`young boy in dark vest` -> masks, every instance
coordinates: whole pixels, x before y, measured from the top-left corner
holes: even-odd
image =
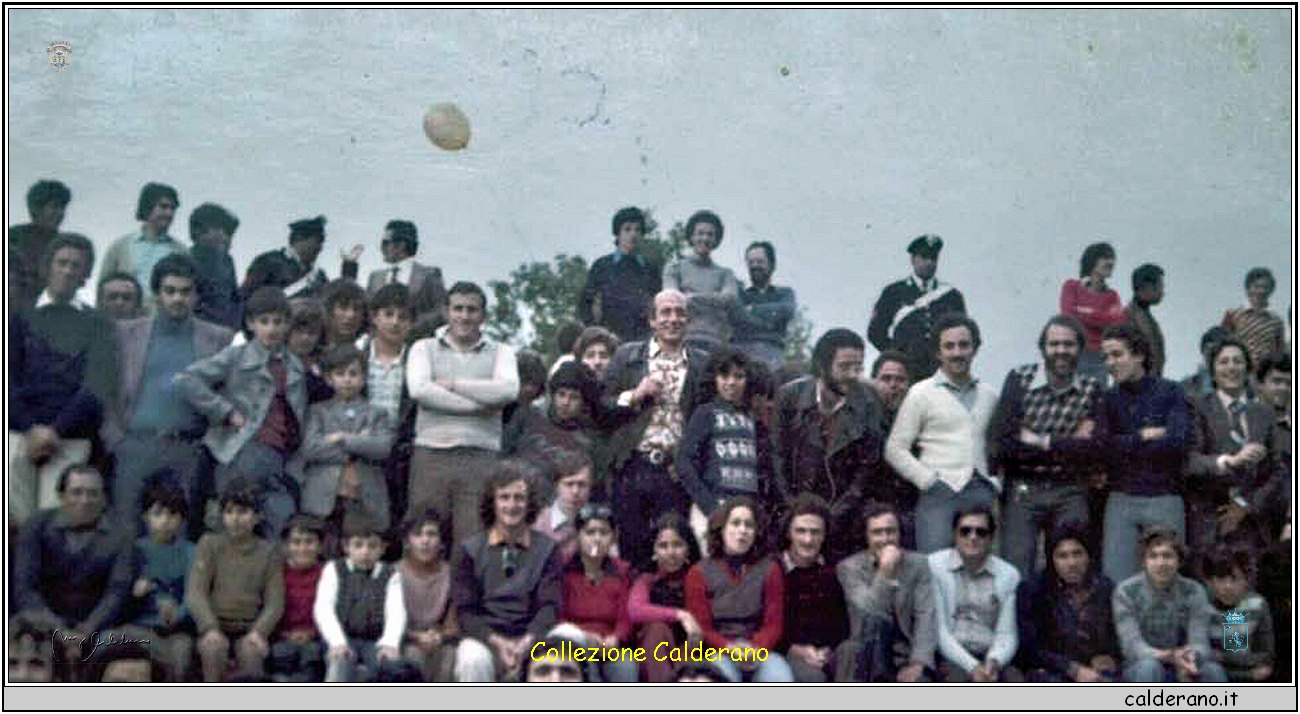
[[[378,560],[386,547],[382,533],[373,520],[365,513],[351,512],[343,520],[344,558],[331,561],[323,570],[317,588],[313,614],[317,627],[327,647],[325,682],[356,682],[374,678],[382,667],[401,667],[399,648],[407,620],[400,576],[392,564]]]

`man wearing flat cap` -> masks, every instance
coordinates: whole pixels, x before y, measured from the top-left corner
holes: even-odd
[[[880,351],[898,350],[908,357],[907,370],[912,383],[931,376],[939,366],[933,349],[932,326],[939,317],[949,312],[966,313],[963,295],[956,288],[935,279],[938,257],[943,245],[942,238],[934,234],[924,234],[911,241],[907,248],[914,273],[885,287],[874,307],[867,332],[868,340]]]
[[[311,297],[328,282],[323,270],[314,265],[321,251],[325,238],[324,227],[326,220],[322,215],[314,218],[298,220],[290,224],[289,245],[283,248],[266,252],[256,257],[248,269],[243,286],[243,292],[245,299],[259,288],[268,285],[282,289],[288,298]]]

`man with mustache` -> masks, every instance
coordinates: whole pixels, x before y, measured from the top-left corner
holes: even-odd
[[[760,241],[749,244],[745,252],[745,258],[752,284],[740,292],[740,306],[734,318],[733,346],[767,366],[775,374],[785,366],[784,349],[788,326],[795,316],[797,308],[795,294],[792,288],[775,286],[770,282],[776,266],[775,249],[769,241]]]
[[[789,503],[801,492],[816,493],[830,504],[832,538],[828,544],[828,557],[833,561],[861,548],[861,529],[852,526],[868,489],[877,487],[884,472],[879,458],[883,436],[880,427],[882,408],[876,395],[862,384],[865,345],[860,335],[843,327],[828,330],[815,344],[812,357],[814,375],[785,384],[776,394],[773,427],[775,451],[775,489],[782,501]]]
[[[1096,379],[1078,373],[1079,354],[1084,342],[1084,329],[1074,317],[1058,315],[1049,320],[1040,334],[1039,345],[1043,363],[1026,364],[1011,370],[1004,383],[994,420],[996,431],[992,446],[996,461],[1006,479],[1002,554],[1027,580],[1033,577],[1039,532],[1047,533],[1053,523],[1072,522],[1086,526],[1089,516],[1085,472],[1099,446],[1098,425],[1102,423],[1100,403],[1101,385]]]
[[[998,400],[995,390],[971,374],[971,365],[980,345],[980,331],[975,322],[964,314],[953,313],[942,316],[935,324],[932,348],[939,364],[939,371],[912,386],[902,403],[885,446],[885,459],[898,473],[921,490],[916,509],[917,551],[929,554],[951,545],[951,521],[958,510],[979,506],[990,507],[1001,489],[999,480],[989,469],[986,454],[986,432]],[[914,445],[920,454],[913,456]]]

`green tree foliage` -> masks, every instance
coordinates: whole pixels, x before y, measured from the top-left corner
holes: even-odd
[[[800,371],[808,371],[811,364],[811,350],[813,330],[813,325],[807,316],[806,306],[799,304],[795,316],[787,328],[785,348],[785,359],[787,367],[794,368]]]

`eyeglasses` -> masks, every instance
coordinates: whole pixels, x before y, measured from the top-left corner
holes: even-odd
[[[965,526],[958,529],[959,535],[963,537],[973,537],[986,538],[990,536],[992,532],[991,529],[985,527]]]

